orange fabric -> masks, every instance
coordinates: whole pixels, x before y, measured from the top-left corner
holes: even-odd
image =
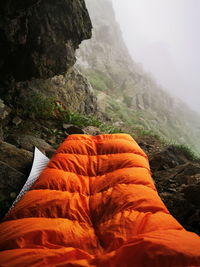
[[[130,136],[125,134],[92,136],[84,135],[70,135],[59,148],[39,178],[32,187],[12,210],[6,220],[0,224],[0,266],[5,267],[49,266],[114,267],[143,267],[200,266],[200,239],[196,234],[186,231],[170,214],[158,195],[152,179],[147,156]]]

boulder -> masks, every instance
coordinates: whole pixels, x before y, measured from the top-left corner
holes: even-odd
[[[63,128],[64,128],[67,134],[85,134],[85,133],[80,127],[73,125],[63,124]]]
[[[12,168],[16,169],[16,170],[25,174],[28,175],[29,172],[32,164],[33,153],[30,152],[23,149],[20,149],[13,145],[1,141],[0,144],[0,160]]]
[[[17,134],[12,134],[14,135],[9,135],[6,139],[6,141],[20,148],[33,152],[35,146],[36,147],[40,150],[40,151],[44,153],[48,150],[48,151],[53,149],[52,146],[47,143],[47,142],[40,138],[33,136],[29,135]]]
[[[17,127],[22,123],[22,119],[18,116],[17,116],[13,118],[12,123]]]
[[[84,0],[60,0],[58,4],[52,0],[43,1],[37,0],[27,1],[21,0],[17,1],[11,0],[9,1],[2,1],[0,4],[1,15],[0,20],[1,44],[0,59],[0,66],[1,78],[5,79],[7,76],[14,77],[15,80],[28,80],[34,77],[41,78],[48,78],[65,72],[75,63],[75,50],[82,40],[90,38],[92,26],[85,4]]]
[[[93,136],[101,134],[101,132],[99,128],[92,126],[88,126],[84,128],[83,129],[83,130],[86,134],[91,135],[95,135]]]

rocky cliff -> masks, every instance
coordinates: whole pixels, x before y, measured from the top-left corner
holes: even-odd
[[[66,0],[64,1],[60,0],[56,2],[51,0],[45,1],[36,0],[26,1],[22,0],[18,1],[8,0],[10,1],[1,1],[0,8],[1,12],[0,21],[1,51],[0,49],[0,71],[2,74],[1,81],[10,76],[17,80],[28,80],[32,78],[47,78],[64,73],[75,63],[75,58],[74,53],[81,41],[91,37],[91,22],[89,17],[83,0],[70,1]]]
[[[99,103],[104,113],[113,118],[113,121],[120,125],[129,125],[133,133],[149,132],[149,134],[155,134],[164,138],[171,143],[186,144],[192,147],[198,153],[200,153],[200,116],[193,112],[182,102],[174,99],[163,90],[150,75],[144,72],[141,66],[132,59],[124,43],[121,31],[115,17],[114,11],[112,5],[112,1],[106,0],[85,0],[90,13],[93,24],[93,36],[91,40],[85,41],[77,52],[77,65],[87,76],[96,92]]]
[[[4,101],[10,105],[15,106],[16,102],[22,102],[23,98],[31,97],[38,94],[38,91],[42,92],[44,97],[52,97],[59,101],[63,101],[65,106],[74,101],[73,108],[82,111],[89,109],[91,113],[91,108],[83,107],[85,98],[92,100],[86,102],[91,106],[95,106],[95,99],[92,95],[91,89],[79,72],[71,67],[75,64],[75,51],[83,39],[90,38],[92,25],[85,4],[84,0],[60,0],[56,2],[49,0],[42,1],[38,0],[25,1],[21,0],[17,2],[10,0],[8,1],[1,1],[0,6],[0,71],[1,75],[0,80],[0,94]]]

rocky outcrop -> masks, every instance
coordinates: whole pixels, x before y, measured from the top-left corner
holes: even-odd
[[[184,163],[186,164],[178,165],[177,167],[155,172],[153,172],[156,183],[160,196],[168,208],[171,213],[187,230],[196,232],[196,233],[200,234],[200,208],[199,198],[200,190],[200,164],[188,163]],[[163,161],[163,165],[166,163]]]
[[[7,1],[3,0],[0,5],[0,37],[1,41],[0,54],[0,62],[1,82],[6,80],[11,77],[18,81],[27,80],[34,78],[47,78],[64,73],[75,63],[75,58],[74,53],[81,41],[91,37],[91,22],[85,6],[84,0],[60,0],[56,2],[52,0],[47,0],[43,1],[37,0],[26,1],[22,0],[18,1],[11,0]]]
[[[65,109],[75,112],[78,112],[88,114],[95,114],[97,111],[97,101],[92,88],[86,77],[85,77],[75,68],[71,68],[68,72],[62,75],[58,75],[48,79],[33,79],[29,81],[20,82],[16,83],[16,90],[18,93],[16,97],[14,98],[15,104],[18,108],[22,107],[24,109],[30,110],[32,105],[37,105],[39,101],[43,100],[41,101],[48,103],[48,101],[53,101],[62,104]],[[31,105],[31,99],[36,102]]]
[[[52,98],[56,101],[60,102],[69,109],[84,113],[95,113],[97,109],[96,99],[86,78],[77,70],[73,66],[76,60],[75,56],[75,52],[82,40],[90,38],[92,26],[88,12],[86,8],[84,0],[60,0],[57,2],[50,0],[41,1],[39,0],[25,1],[23,0],[17,1],[10,0],[1,2],[0,17],[0,36],[1,40],[0,49],[0,94],[6,104],[12,107],[18,108],[22,102],[27,102],[27,100],[39,93],[42,97],[47,99]]]
[[[200,161],[192,161],[188,158],[188,154],[173,146],[161,148],[159,142],[151,142],[155,139],[149,138],[146,140],[140,140],[140,144],[149,156],[150,161],[151,169],[158,193],[170,212],[187,230],[195,232],[200,235],[200,203],[199,199],[200,191]]]

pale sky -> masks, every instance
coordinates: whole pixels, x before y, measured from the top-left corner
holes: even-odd
[[[142,63],[144,70],[151,72],[158,82],[172,94],[177,96],[185,102],[189,104],[193,109],[200,111],[200,22],[200,0],[112,0],[116,15],[117,20],[120,25],[125,41],[134,60],[138,62]]]

